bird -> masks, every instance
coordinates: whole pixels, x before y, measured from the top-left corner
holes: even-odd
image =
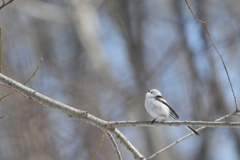
[[[179,120],[179,116],[178,115],[175,111],[169,104],[162,96],[161,92],[156,89],[152,89],[147,91],[145,99],[145,107],[148,113],[154,118],[151,122],[152,124],[157,120],[166,121],[166,118],[169,117],[173,118],[173,119],[178,121]],[[196,135],[200,136],[200,134],[192,128],[188,126],[185,126]]]

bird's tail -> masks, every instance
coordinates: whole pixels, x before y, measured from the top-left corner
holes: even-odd
[[[200,136],[200,134],[192,128],[190,126],[186,126],[186,128],[193,132],[195,135]],[[177,121],[179,121],[179,119],[175,118],[177,117],[171,116],[170,117]]]
[[[200,134],[192,128],[188,126],[186,128],[193,132],[195,135],[200,136]]]

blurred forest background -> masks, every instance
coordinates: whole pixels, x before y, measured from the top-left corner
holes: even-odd
[[[145,91],[154,88],[159,89],[167,100],[180,116],[182,120],[196,120],[212,121],[235,110],[234,100],[222,62],[211,44],[203,26],[195,20],[183,0],[51,0],[16,0],[0,11],[0,23],[2,27],[3,43],[3,74],[23,83],[32,75],[42,56],[43,61],[36,75],[27,85],[37,91],[56,100],[79,109],[84,110],[102,119],[114,121],[123,120],[153,120],[144,108]],[[97,128],[52,109],[43,107],[15,93],[1,101],[0,116],[5,116],[0,122],[0,160],[90,160],[100,142],[103,132]],[[190,5],[198,18],[207,21],[207,26],[215,43],[223,57],[227,66],[238,100],[240,93],[240,50],[240,1],[236,0],[189,0]],[[240,130],[225,128],[208,128],[200,132],[201,137],[192,136],[157,156],[154,160],[166,159],[191,160],[240,160]],[[190,132],[184,127],[128,127],[119,129],[140,152],[147,157]],[[112,160],[116,158],[109,139],[105,137],[104,141],[95,158],[97,160]],[[123,147],[118,143],[124,160],[134,160],[133,156]],[[12,90],[2,87],[1,96],[5,95]],[[239,121],[239,117],[229,117],[227,121]]]

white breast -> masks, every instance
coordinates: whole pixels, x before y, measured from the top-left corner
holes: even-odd
[[[157,120],[162,120],[167,118],[168,116],[169,118],[170,113],[170,109],[165,105],[159,101],[154,98],[146,98],[145,101],[145,107],[147,111],[153,118],[157,118]]]

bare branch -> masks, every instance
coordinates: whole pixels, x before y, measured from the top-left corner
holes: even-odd
[[[205,23],[207,22],[203,21],[202,21],[197,18],[196,17],[189,5],[187,0],[185,0],[186,3],[194,18],[199,22],[204,24]]]
[[[79,119],[87,123],[89,123],[104,130],[106,127],[108,122],[98,118],[88,113],[89,112],[79,110],[49,98],[13,80],[1,74],[0,75],[0,84],[1,84],[8,87],[12,89],[33,101],[46,107],[49,107],[55,109]],[[140,125],[145,126],[150,125],[150,122],[139,122],[131,121],[123,122],[119,121],[121,122],[110,122],[109,125],[109,132],[117,138],[123,145],[126,149],[130,151],[134,158],[139,160],[143,160],[146,158],[138,152],[138,151],[120,131],[113,127],[122,127],[128,125],[135,126]],[[204,127],[197,129],[197,131],[201,130],[205,128],[205,126],[213,127],[219,126],[224,127],[235,127],[239,126],[239,123],[235,122],[228,123],[226,122],[221,122],[217,123],[211,122],[199,122],[183,121],[177,122],[157,122],[153,125],[170,125],[168,126],[174,125],[178,126],[179,125],[187,125],[196,126],[203,125]],[[175,142],[151,156],[150,158],[151,158],[159,154],[168,148],[194,134],[191,133]],[[216,122],[228,117],[237,113],[238,112],[234,112],[234,113],[224,116],[220,118],[215,121]]]
[[[97,153],[97,152],[101,146],[105,135],[109,126],[109,120],[106,127],[106,128],[103,135],[102,136],[101,142],[100,143],[93,156],[91,160],[93,160]]]
[[[110,140],[110,142],[111,142],[113,147],[118,160],[122,160],[122,157],[116,142],[114,138],[110,132],[108,130],[107,134]]]
[[[37,67],[32,75],[23,85],[26,85],[35,75],[37,71],[40,66],[40,64],[41,64],[43,60],[41,56],[41,59]],[[0,100],[1,100],[7,97],[16,92],[17,91],[14,91],[0,98]],[[1,72],[0,71],[0,73],[1,73]]]
[[[147,160],[151,159],[164,151],[168,149],[174,145],[187,138],[191,136],[191,135],[195,135],[192,133],[191,133],[187,135],[174,142],[166,147],[157,152],[148,158],[147,159]],[[216,122],[231,116],[235,114],[236,112],[229,114],[222,117],[214,121]],[[204,129],[207,127],[201,127],[196,130],[197,131],[199,131]]]
[[[121,144],[123,144],[123,146],[129,150],[133,155],[134,153],[134,158],[140,160],[146,160],[146,158],[139,153],[137,149],[133,146],[132,145],[129,141],[118,129],[113,129],[115,130],[110,130],[111,133],[118,139]]]
[[[233,87],[231,82],[230,77],[227,70],[226,66],[222,57],[220,53],[214,43],[206,26],[206,24],[203,24],[209,37],[212,44],[217,52],[221,59],[227,75],[229,81],[229,85],[230,84],[233,95],[235,102],[236,107],[236,111],[238,111],[238,106],[237,101]]]
[[[209,37],[212,44],[220,57],[226,72],[231,88],[235,102],[236,107],[236,111],[239,111],[237,101],[233,87],[231,82],[230,77],[227,70],[226,66],[222,57],[220,53],[214,43],[207,28],[205,23],[207,22],[203,21],[202,21],[198,19],[197,19],[189,5],[187,1],[188,0],[185,0],[186,3],[189,9],[196,20],[204,25],[206,31]]]
[[[236,113],[235,114],[236,116],[240,116],[240,114]]]
[[[14,1],[15,0],[10,0],[6,3],[5,4],[5,0],[3,0],[3,4],[0,6],[0,10],[6,6]]]
[[[89,112],[79,110],[54,100],[35,91],[29,88],[18,82],[7,77],[0,73],[0,84],[10,88],[31,100],[43,106],[55,109],[61,112],[76,118],[80,119],[80,120],[102,129],[105,129],[108,122],[98,118],[88,113]],[[110,130],[110,134],[111,132],[125,147],[133,155],[135,159],[140,160],[145,160],[145,157],[138,152],[138,151],[129,141],[119,130],[115,129],[114,130]]]
[[[149,126],[147,127],[156,126],[194,126],[211,127],[223,127],[236,128],[240,128],[240,122],[221,122],[203,121],[163,121],[165,122],[159,121],[155,121],[153,125],[151,122],[152,121],[111,121],[109,125],[109,129],[121,127],[141,126]]]

